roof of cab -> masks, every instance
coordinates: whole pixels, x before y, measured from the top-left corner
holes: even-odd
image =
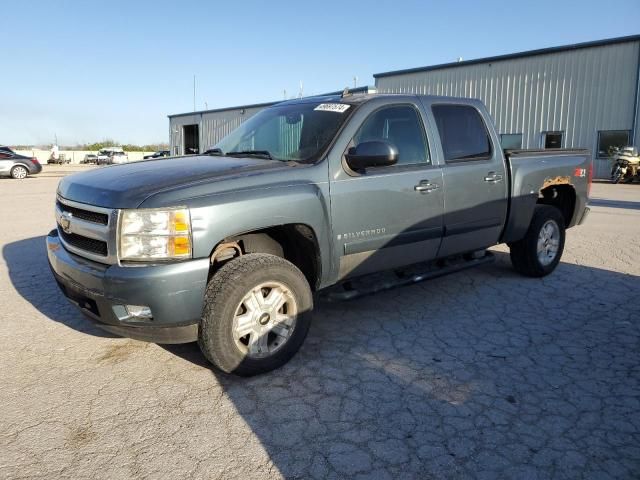
[[[335,102],[340,101],[343,90],[322,94],[289,100],[250,104],[223,108],[189,112],[168,115],[169,118],[194,115],[200,115],[212,113],[217,113],[235,110],[243,110],[257,108],[264,108],[276,105],[284,105],[292,103],[321,102]],[[350,88],[346,90],[353,96],[358,95],[366,95],[375,93],[375,87],[366,86],[362,87]],[[350,101],[349,103],[354,103]]]

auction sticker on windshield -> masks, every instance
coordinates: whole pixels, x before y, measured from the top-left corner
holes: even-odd
[[[313,110],[318,111],[329,111],[331,112],[342,113],[344,112],[351,106],[346,104],[332,103],[324,103],[319,105]]]

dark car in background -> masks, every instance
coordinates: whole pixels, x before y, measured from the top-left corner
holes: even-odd
[[[146,155],[142,158],[147,159],[152,159],[157,158],[166,157],[170,156],[170,151],[168,150],[160,150],[162,151],[157,151],[152,154],[148,155]]]
[[[4,146],[0,146],[0,176],[8,176],[17,179],[21,179],[25,178],[29,175],[40,173],[42,170],[42,166],[36,158],[22,155],[15,153],[10,147]]]

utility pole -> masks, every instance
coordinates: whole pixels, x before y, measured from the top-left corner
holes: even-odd
[[[354,84],[354,88],[357,88],[358,77],[356,76],[354,76],[353,79]]]

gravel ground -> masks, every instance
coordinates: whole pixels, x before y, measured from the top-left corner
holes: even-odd
[[[640,463],[640,185],[593,185],[592,212],[587,224],[569,231],[563,263],[546,279],[525,279],[512,272],[504,248],[496,248],[497,262],[454,275],[344,303],[319,303],[310,334],[300,353],[284,369],[248,380],[223,375],[209,369],[195,345],[165,347],[110,336],[89,325],[58,292],[45,261],[44,235],[53,227],[53,200],[58,178],[35,177],[22,181],[0,180],[0,300],[0,406],[0,478],[204,478],[211,479],[254,478],[403,478],[639,478]]]

